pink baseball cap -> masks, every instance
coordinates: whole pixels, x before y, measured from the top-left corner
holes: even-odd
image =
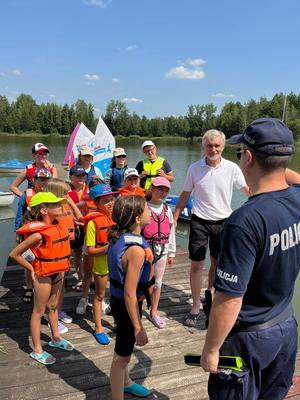
[[[169,180],[163,177],[157,177],[153,179],[151,183],[154,186],[162,186],[166,187],[170,189],[171,188],[171,184],[170,184]]]

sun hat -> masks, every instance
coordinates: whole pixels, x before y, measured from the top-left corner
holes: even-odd
[[[144,147],[149,146],[155,146],[154,142],[150,140],[147,140],[143,142],[141,146],[142,151],[144,148]]]
[[[39,168],[37,168],[34,174],[34,178],[52,178],[52,174],[51,173],[47,168],[43,167]]]
[[[56,196],[51,192],[39,192],[33,196],[30,201],[30,204],[29,204],[31,208],[43,203],[47,204],[48,203],[55,203],[64,202],[64,204],[67,200],[64,198],[60,198]]]
[[[85,145],[82,145],[81,147],[80,145],[78,149],[80,154],[83,155],[89,155],[93,156],[93,153],[89,146]]]
[[[130,176],[134,176],[139,177],[139,174],[137,170],[133,168],[130,168],[126,169],[126,170],[124,174],[124,180],[125,180]]]
[[[294,145],[293,134],[290,130],[281,120],[274,118],[261,118],[254,120],[245,130],[243,134],[235,135],[228,139],[227,143],[232,144],[244,143],[246,146],[255,151],[275,156],[288,156],[293,154],[294,150]]]
[[[39,154],[44,152],[48,152],[49,154],[49,149],[42,143],[35,143],[32,148],[32,154],[37,154],[35,153]]]
[[[169,180],[163,177],[155,177],[152,181],[151,183],[152,185],[157,187],[162,186],[166,187],[170,189],[171,188],[171,184],[170,184]]]
[[[111,187],[105,184],[97,184],[91,188],[89,192],[89,196],[94,200],[95,199],[98,197],[115,194],[117,193],[112,190]]]
[[[75,176],[79,176],[83,174],[87,174],[85,170],[81,165],[77,164],[76,164],[70,169],[69,174],[70,176],[75,175]]]
[[[126,152],[125,152],[124,148],[116,148],[113,152],[113,157],[114,157],[123,156],[121,155],[127,156]]]

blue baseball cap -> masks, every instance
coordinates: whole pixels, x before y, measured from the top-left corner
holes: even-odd
[[[103,196],[116,194],[118,192],[113,192],[110,186],[109,186],[105,184],[97,184],[90,189],[89,194],[89,195],[93,200],[97,198],[98,197]]]
[[[79,176],[83,174],[87,174],[85,170],[81,165],[77,164],[76,164],[70,169],[69,173],[70,177],[72,175]]]
[[[260,118],[255,120],[245,129],[244,133],[230,137],[227,141],[227,143],[232,144],[244,143],[246,146],[255,151],[275,156],[288,156],[293,154],[294,150],[294,141],[292,132],[281,120],[274,118]]]

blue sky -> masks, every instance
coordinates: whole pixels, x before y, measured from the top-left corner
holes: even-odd
[[[97,113],[103,113],[109,100],[113,99],[125,101],[130,111],[149,117],[186,114],[189,104],[215,103],[219,110],[226,101],[244,101],[262,96],[272,97],[277,91],[300,93],[300,31],[299,27],[300,1],[296,0],[151,0],[1,0],[0,7],[0,93],[12,101],[21,93],[30,94],[38,102],[73,103],[79,98],[93,104]]]

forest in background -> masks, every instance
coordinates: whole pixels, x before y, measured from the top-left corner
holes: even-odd
[[[217,112],[217,107],[212,103],[201,105],[189,105],[186,114],[181,116],[175,116],[147,118],[129,110],[124,102],[117,100],[111,100],[107,105],[102,117],[114,136],[118,135],[128,137],[134,135],[144,137],[166,137],[175,136],[187,138],[200,137],[206,130],[214,128],[222,130],[227,138],[244,130],[248,123],[257,118],[264,117],[284,118],[285,122],[293,132],[296,140],[300,140],[300,95],[292,93],[287,95],[279,93],[269,100],[265,97],[261,97],[258,101],[252,99],[243,104],[239,102],[229,102],[224,105],[221,111]],[[70,135],[77,122],[82,122],[94,133],[98,118],[95,117],[94,106],[80,99],[74,104],[59,105],[52,102],[39,104],[29,95],[21,94],[11,104],[5,96],[0,96],[0,132],[11,134],[33,133],[42,134]]]

